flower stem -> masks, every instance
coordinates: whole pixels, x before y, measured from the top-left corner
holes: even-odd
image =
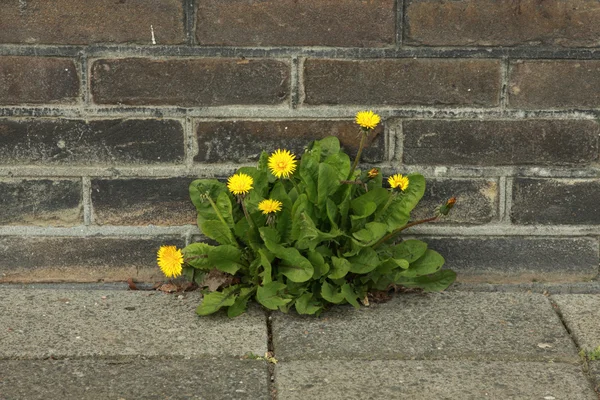
[[[224,219],[224,218],[217,207],[213,200],[209,196],[205,196],[208,200],[213,209],[220,220],[222,222],[226,225],[229,226]]]
[[[360,142],[358,151],[352,166],[349,174],[347,180],[351,179],[360,159],[363,149],[365,140],[367,135],[365,132],[361,132],[361,140]]]
[[[439,218],[439,216],[435,216],[433,217],[409,223],[402,227],[392,232],[385,236],[376,243],[373,245],[373,249],[377,249],[378,247],[404,230],[409,228],[413,226],[434,221]]]

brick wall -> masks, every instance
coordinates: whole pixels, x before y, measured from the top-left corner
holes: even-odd
[[[365,153],[365,162],[381,167],[386,173],[418,171],[429,177],[427,194],[417,215],[424,216],[450,195],[458,196],[457,209],[447,221],[411,230],[442,252],[461,280],[500,281],[583,281],[597,276],[600,228],[599,128],[600,100],[600,3],[596,0],[342,0],[97,0],[91,3],[74,0],[17,0],[4,2],[0,16],[0,282],[37,281],[155,280],[160,278],[154,260],[155,248],[164,243],[182,245],[201,238],[186,188],[193,177],[225,177],[242,164],[254,162],[260,150],[285,146],[297,152],[312,139],[336,134],[349,152],[356,152],[357,138],[352,119],[356,111],[370,107],[382,115],[384,122]]]

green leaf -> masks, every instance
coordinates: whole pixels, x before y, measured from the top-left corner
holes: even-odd
[[[314,270],[312,278],[314,280],[318,280],[321,276],[325,276],[329,271],[330,267],[325,261],[323,257],[319,252],[315,251],[308,251],[307,255],[307,259],[310,261],[313,266]]]
[[[337,172],[333,166],[323,163],[321,163],[318,168],[318,186],[317,190],[318,194],[317,199],[317,203],[321,208],[325,208],[327,199],[331,195],[336,191],[340,184]]]
[[[378,208],[383,206],[387,201],[390,195],[387,189],[381,188],[376,188],[352,200],[350,205],[354,215],[358,216],[367,215],[367,208],[366,208],[369,203],[375,203]],[[373,207],[369,205],[369,210]]]
[[[260,226],[259,231],[261,237],[265,243],[268,242],[272,244],[278,244],[280,241],[280,236],[278,231],[273,228],[269,227],[261,227]]]
[[[275,230],[267,227],[261,227],[259,231],[268,250],[276,257],[284,261],[283,263],[278,266],[278,270],[293,282],[306,282],[311,278],[315,270],[309,260],[302,256],[296,248],[287,248],[274,242],[272,237]]]
[[[226,245],[235,245],[237,244],[230,228],[226,224],[219,220],[207,220],[200,223],[200,228],[203,234],[208,237],[216,241],[221,244]]]
[[[226,292],[212,292],[204,295],[201,304],[197,307],[196,312],[199,315],[203,316],[215,313],[217,311],[221,308],[233,305],[235,301],[235,295],[234,297],[235,290],[230,290]]]
[[[320,154],[321,158],[327,158],[340,152],[340,143],[338,138],[334,136],[329,136],[322,139],[314,142],[319,144],[320,150]]]
[[[370,222],[365,225],[365,228],[353,233],[354,238],[367,245],[371,245],[375,243],[384,236],[387,232],[387,225],[383,223],[377,222]]]
[[[339,237],[342,233],[339,229],[335,228],[329,233],[322,232],[316,228],[315,224],[306,213],[302,213],[296,216],[296,220],[294,221],[297,231],[297,240],[295,247],[299,249],[305,249],[314,250],[321,242],[333,240]]]
[[[402,227],[407,224],[410,218],[410,214],[423,196],[425,189],[425,179],[422,175],[416,174],[408,174],[409,184],[405,192],[397,193],[391,203],[386,210],[376,217],[377,221],[385,222],[388,226],[388,230],[391,232]]]
[[[329,284],[326,280],[322,283],[321,296],[327,301],[334,304],[338,304],[344,301],[345,297],[343,293],[341,293],[341,289],[337,291],[335,286]]]
[[[349,303],[354,307],[358,309],[360,306],[357,300],[359,296],[355,293],[353,288],[347,283],[346,283],[341,286],[341,292],[348,303]]]
[[[263,286],[264,285],[270,283],[272,280],[272,266],[271,264],[269,255],[267,254],[267,250],[263,249],[258,250],[260,258],[260,262],[263,267],[263,272],[261,273]]]
[[[277,307],[284,306],[291,301],[291,299],[287,299],[280,296],[279,292],[286,288],[285,284],[278,282],[271,282],[265,285],[257,287],[256,300],[265,307],[271,310],[277,310]]]
[[[209,270],[213,268],[208,259],[208,254],[215,246],[210,245],[206,243],[197,242],[199,243],[192,243],[182,249],[182,253],[183,253],[186,264],[198,269]]]
[[[365,274],[374,270],[380,263],[380,261],[376,251],[369,247],[365,247],[360,251],[358,255],[350,258],[348,260],[351,264],[350,272],[361,274]]]
[[[236,247],[228,245],[222,245],[212,249],[208,255],[208,260],[210,264],[219,270],[234,275],[239,269],[245,267],[241,260],[242,252]]]
[[[238,169],[237,173],[243,173],[248,175],[253,178],[253,189],[248,194],[256,193],[260,198],[265,198],[267,195],[269,181],[266,172],[254,167],[242,167]]]
[[[337,219],[339,216],[338,208],[334,201],[330,199],[327,199],[326,204],[326,210],[327,216],[332,228],[338,228]]]
[[[217,198],[216,205],[221,214],[221,215],[229,227],[230,228],[234,228],[234,220],[232,212],[232,205],[231,200],[227,192],[221,192]]]
[[[415,261],[424,255],[427,249],[427,243],[417,240],[405,240],[392,248],[393,258],[398,259],[404,259],[411,263]]]
[[[338,152],[340,153],[333,154],[325,159],[323,163],[330,165],[336,171],[338,180],[343,180],[347,179],[349,172],[350,174],[351,164],[350,159],[348,155],[342,152]]]
[[[320,311],[322,307],[318,302],[314,301],[311,293],[305,293],[296,299],[295,305],[296,311],[300,314],[311,315],[316,313]]]
[[[198,225],[207,220],[218,220],[219,218],[207,198],[208,197],[215,201],[221,193],[229,194],[225,184],[215,179],[198,179],[190,183],[189,190],[190,197],[197,210],[198,216]]]
[[[352,267],[352,265],[347,259],[335,257],[331,257],[332,263],[332,268],[329,274],[329,279],[339,279],[344,277],[349,272]]]
[[[456,273],[451,270],[442,270],[430,275],[413,278],[401,277],[396,283],[405,287],[412,288],[420,288],[427,292],[439,292],[444,290],[454,282],[456,278]]]
[[[203,282],[205,274],[205,271],[196,269],[197,268],[189,267],[183,267],[182,271],[182,275],[186,278],[187,281],[192,282],[193,282],[199,285]]]
[[[443,265],[445,261],[443,257],[437,252],[433,250],[428,249],[422,257],[410,264],[409,268],[401,273],[402,276],[409,277],[415,277],[419,276],[428,275],[437,272]]]
[[[245,287],[241,289],[240,294],[236,298],[234,303],[228,308],[227,313],[228,317],[231,318],[237,317],[245,312],[247,308],[247,303],[251,296],[256,290],[256,288],[251,288]]]

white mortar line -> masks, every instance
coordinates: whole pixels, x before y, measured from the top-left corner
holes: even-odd
[[[145,226],[86,226],[82,225],[71,227],[52,227],[30,226],[0,226],[0,236],[32,236],[55,237],[89,237],[104,236],[108,237],[121,236],[165,236],[172,235],[189,236],[201,233],[196,225],[172,226],[155,226],[151,225]]]
[[[90,225],[94,223],[93,213],[93,209],[91,197],[91,179],[88,177],[82,177],[82,195],[83,211],[84,225]]]
[[[506,177],[502,176],[498,178],[498,220],[503,223],[506,219]]]
[[[357,112],[366,108],[373,109],[373,105],[333,106],[303,106],[292,110],[287,101],[277,106],[201,106],[192,108],[167,106],[111,106],[91,105],[83,107],[68,105],[53,105],[32,107],[22,106],[10,106],[0,107],[0,117],[26,117],[99,118],[111,119],[122,118],[183,118],[187,116],[199,118],[220,118],[236,119],[245,118],[284,119],[303,118],[310,119],[353,118]],[[600,109],[578,110],[530,110],[512,109],[463,107],[459,108],[442,108],[426,106],[379,106],[374,109],[385,119],[397,117],[412,119],[460,119],[483,120],[504,120],[509,121],[531,119],[575,120],[596,120],[600,114]],[[298,74],[299,94],[299,104],[303,105],[304,95],[302,66],[300,64]]]
[[[67,166],[42,166],[20,165],[12,166],[8,165],[0,166],[0,177],[144,177],[182,177],[186,176],[211,177],[220,177],[227,176],[242,166],[256,166],[254,162],[247,163],[218,163],[212,164],[196,163],[192,166],[167,164],[168,165],[158,165],[154,164],[134,166],[128,165],[83,166],[79,165]],[[514,166],[483,167],[479,166],[443,166],[421,165],[404,165],[402,169],[409,173],[420,173],[429,178],[441,177],[458,178],[492,178],[518,176],[540,178],[565,179],[598,179],[600,175],[600,166],[583,166],[579,168],[531,166],[524,167]],[[397,167],[397,160],[390,162],[373,163],[368,165],[381,168],[384,174],[393,172]]]
[[[509,177],[505,179],[505,195],[504,202],[505,200],[504,213],[502,221],[508,224],[512,223],[511,222],[512,201],[513,193],[513,177]]]
[[[437,236],[453,236],[457,237],[466,236],[537,236],[557,236],[570,237],[589,236],[597,238],[600,234],[600,226],[596,225],[538,225],[534,226],[528,225],[509,225],[500,223],[474,226],[444,225],[433,223],[431,224],[417,226],[406,230],[406,235],[416,234],[420,235]]]

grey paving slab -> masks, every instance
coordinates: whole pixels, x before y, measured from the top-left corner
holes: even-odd
[[[321,358],[404,359],[450,359],[455,358],[475,360],[546,360],[578,362],[578,355],[575,347],[547,298],[543,295],[522,293],[472,293],[467,292],[420,295],[398,295],[390,302],[356,310],[349,307],[335,307],[318,318],[294,315],[273,314],[273,339],[275,353],[278,359],[287,360]]]
[[[89,360],[8,360],[0,361],[0,398],[9,400],[24,399],[28,400],[45,399],[181,399],[270,399],[268,380],[268,371],[265,362],[250,360],[210,360],[166,360],[162,359],[117,361]]]
[[[568,328],[581,348],[588,351],[600,346],[600,294],[575,294],[571,295],[557,295],[552,297],[558,306],[560,312]]]
[[[355,361],[316,361],[295,361],[279,363],[276,368],[276,386],[279,400],[289,400],[326,399],[330,400],[373,399],[391,399],[432,400],[443,399],[454,400],[507,399],[572,400],[598,400],[591,386],[582,372],[580,366],[560,363],[512,362],[403,361],[397,360]]]
[[[267,333],[264,313],[257,308],[235,319],[229,319],[224,315],[198,317],[194,312],[201,299],[199,293],[187,293],[180,295],[170,295],[159,292],[96,290],[89,291],[75,290],[25,290],[3,289],[0,293],[0,358],[29,359],[53,357],[57,358],[74,357],[161,356],[205,357],[216,356],[239,356],[247,353],[264,354],[267,349]]]

